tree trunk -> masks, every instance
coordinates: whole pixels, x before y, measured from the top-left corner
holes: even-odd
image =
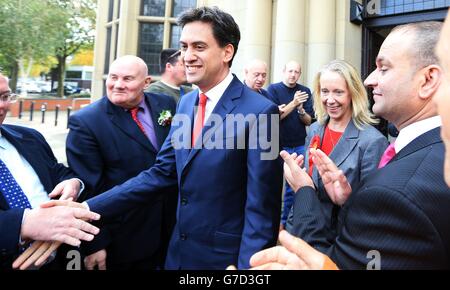
[[[64,87],[65,75],[66,57],[64,56],[57,56],[58,64],[58,78],[57,76],[58,83],[58,87],[57,96],[61,98],[64,97]]]
[[[10,89],[11,87],[12,92],[16,92],[18,79],[19,69],[19,65],[17,61],[13,61],[11,68],[11,79],[9,83]]]

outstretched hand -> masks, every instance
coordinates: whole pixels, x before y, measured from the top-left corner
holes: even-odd
[[[39,207],[41,211],[47,209],[47,210],[56,209],[65,211],[67,214],[71,211],[81,211],[84,215],[75,216],[78,224],[74,226],[76,229],[72,233],[76,232],[76,230],[90,232],[92,234],[86,234],[86,236],[70,236],[68,233],[66,239],[56,239],[53,241],[36,241],[23,253],[14,261],[12,267],[15,269],[25,270],[33,265],[38,267],[44,264],[55,250],[63,243],[66,243],[74,246],[78,246],[82,240],[89,241],[93,239],[93,235],[98,233],[99,229],[87,223],[88,220],[96,220],[100,218],[100,216],[89,211],[85,205],[78,203],[72,201],[72,197],[66,200],[53,200],[43,204]]]
[[[251,270],[258,270],[321,270],[325,269],[329,270],[333,269],[337,269],[336,265],[325,255],[318,251],[302,240],[289,234],[288,232],[282,231],[279,235],[279,240],[282,245],[263,250],[253,255],[250,260]]]

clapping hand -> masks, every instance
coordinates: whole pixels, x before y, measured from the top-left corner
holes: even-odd
[[[286,180],[294,191],[297,192],[301,187],[305,186],[309,186],[315,188],[314,184],[310,176],[306,173],[305,169],[301,168],[304,162],[304,158],[303,155],[296,156],[298,155],[296,153],[290,154],[286,151],[282,150],[280,154],[284,161],[284,175]]]
[[[325,153],[318,149],[310,149],[310,153],[312,157],[314,164],[318,170],[327,193],[334,204],[341,206],[346,202],[352,191],[351,185],[349,183],[342,170],[341,171]]]

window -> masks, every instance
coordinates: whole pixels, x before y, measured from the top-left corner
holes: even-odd
[[[172,24],[171,27],[171,35],[169,47],[172,48],[179,48],[180,45],[179,42],[181,34],[181,27],[175,24]]]
[[[450,0],[379,0],[380,5],[379,10],[380,14],[371,14],[366,12],[366,17],[371,17],[391,15],[401,14],[405,13],[436,9],[448,7],[450,6]],[[370,1],[365,0],[366,8],[369,2]]]
[[[109,70],[110,63],[111,45],[112,31],[112,27],[107,27],[106,43],[105,56],[104,74],[108,74]]]
[[[174,17],[178,17],[181,13],[190,8],[195,7],[196,7],[196,0],[173,0],[172,11],[171,16]]]
[[[92,77],[93,73],[91,72],[85,72],[85,80],[92,80]]]
[[[166,0],[142,0],[142,5],[141,14],[145,16],[161,16],[161,17],[165,16],[165,12]]]
[[[115,58],[119,57],[118,56],[118,45],[119,29],[119,24],[116,25],[115,41]]]
[[[82,71],[66,71],[66,78],[69,79],[82,79]]]
[[[120,18],[121,6],[121,0],[118,0],[117,14],[116,18]]]
[[[154,75],[159,75],[159,59],[160,53],[163,48],[163,39],[164,25],[155,23],[142,23],[140,26],[140,42],[139,54],[144,60],[147,64],[149,69],[149,74]]]
[[[108,17],[108,22],[111,22],[113,19],[114,4],[114,0],[109,0],[109,4]]]
[[[178,48],[181,32],[181,28],[176,25],[176,17],[185,10],[196,7],[198,1],[194,0],[141,0],[141,12],[139,32],[138,56],[145,60],[149,68],[150,75],[160,75],[159,68],[159,58],[161,50],[167,48]]]

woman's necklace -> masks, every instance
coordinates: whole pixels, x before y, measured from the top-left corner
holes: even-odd
[[[336,144],[335,143],[332,136],[330,126],[328,126],[328,131],[327,129],[328,134],[328,138],[329,137],[332,144],[332,148],[334,148]]]

